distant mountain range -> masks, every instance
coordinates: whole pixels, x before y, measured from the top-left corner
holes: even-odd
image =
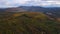
[[[48,8],[37,6],[19,6],[21,7],[11,8],[7,8],[1,9],[0,7],[0,12],[26,12],[24,11],[33,12],[42,12],[47,15],[55,17],[60,17],[60,7],[48,7]]]

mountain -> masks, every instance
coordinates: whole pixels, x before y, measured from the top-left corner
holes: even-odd
[[[7,9],[3,8],[2,10],[0,7],[0,34],[60,34],[60,8],[58,7],[48,8],[36,6],[19,6],[21,7],[11,8],[5,8]]]
[[[60,26],[59,22],[57,22],[54,20],[52,20],[45,15],[45,14],[38,12],[19,12],[15,13],[9,12],[6,13],[7,12],[5,12],[1,14],[0,12],[0,34],[59,34],[60,32]]]
[[[21,6],[18,8],[22,8],[28,11],[37,12],[41,12],[39,11],[43,12],[45,9],[45,8],[37,6]]]
[[[4,12],[2,11],[11,12],[42,12],[47,15],[57,18],[57,17],[60,18],[60,7],[47,7],[46,9],[46,7],[34,6],[22,6],[18,7],[12,8],[0,9],[0,13],[1,11]]]

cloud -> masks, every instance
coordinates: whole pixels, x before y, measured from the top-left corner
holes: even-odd
[[[32,6],[38,6],[49,7],[60,7],[60,1],[58,0],[32,0],[25,4],[25,5],[29,6],[29,4]]]
[[[28,2],[28,0],[2,0],[0,1],[0,7],[4,8],[4,7],[14,7],[25,4]],[[29,1],[30,1],[30,0]]]
[[[60,1],[56,0],[43,0],[39,1],[37,0],[35,3],[35,5],[46,7],[60,7]],[[36,3],[37,3],[37,4],[36,5]]]
[[[21,5],[28,6],[33,6],[31,5],[35,6],[39,6],[48,7],[53,7],[51,6],[56,7],[60,7],[60,0],[1,0],[0,3],[0,8],[12,7],[23,6]]]

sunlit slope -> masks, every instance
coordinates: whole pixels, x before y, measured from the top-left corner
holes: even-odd
[[[0,14],[0,34],[55,34],[60,33],[60,31],[59,24],[57,22],[50,20],[49,19],[47,16],[42,13],[34,12],[21,12],[19,13],[15,12],[17,13],[13,13],[9,12],[11,13],[7,12],[9,13],[4,13]],[[57,26],[58,26],[58,27],[57,28]]]

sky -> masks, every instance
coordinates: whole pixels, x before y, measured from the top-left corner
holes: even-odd
[[[60,0],[1,0],[0,3],[0,8],[3,8],[12,7],[25,6],[36,6],[49,7],[60,7]]]

